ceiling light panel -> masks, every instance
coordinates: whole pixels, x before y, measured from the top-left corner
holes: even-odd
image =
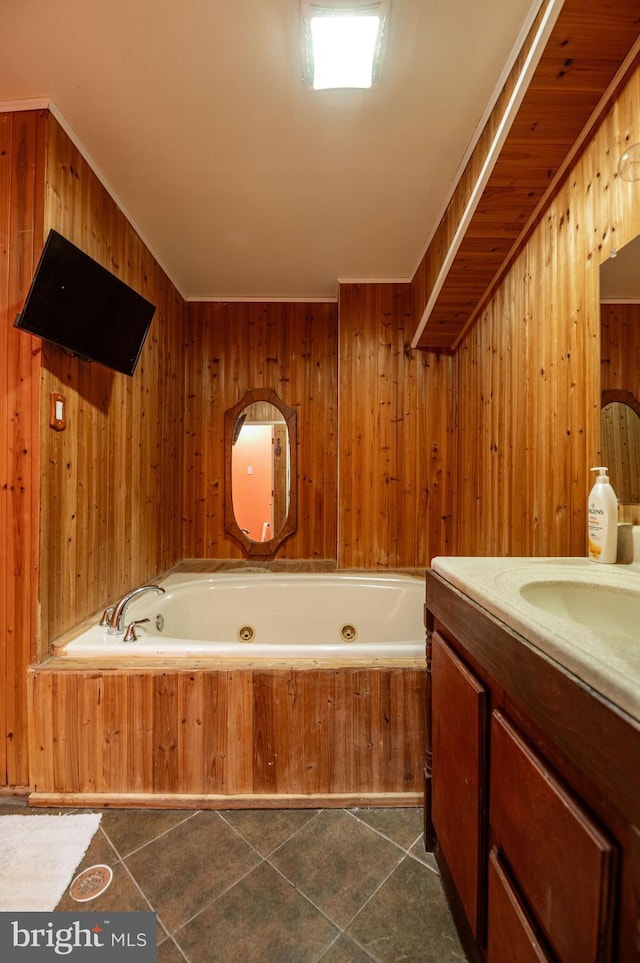
[[[369,88],[379,80],[383,47],[389,9],[389,0],[364,0],[360,3],[356,0],[326,0],[301,0],[301,16],[305,62],[305,80],[316,89],[345,88]]]

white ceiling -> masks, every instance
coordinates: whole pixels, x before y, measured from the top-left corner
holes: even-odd
[[[381,85],[368,91],[314,91],[302,84],[296,0],[0,0],[0,100],[7,109],[19,101],[48,102],[184,297],[194,299],[319,299],[336,297],[338,281],[411,279],[442,214],[465,154],[539,0],[392,0],[386,60]]]

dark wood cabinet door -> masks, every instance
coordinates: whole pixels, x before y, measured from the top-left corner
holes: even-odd
[[[593,963],[610,959],[612,890],[616,852],[614,846],[579,803],[500,711],[493,711],[491,726],[490,834],[492,844],[496,846],[514,878],[532,916],[538,923],[553,952],[562,963]]]
[[[553,963],[552,959],[543,948],[525,908],[500,862],[498,851],[494,847],[489,856],[488,879],[488,930],[487,963]]]
[[[487,716],[487,691],[481,682],[473,675],[437,631],[433,636],[432,667],[432,823],[473,934],[481,943],[483,923],[482,905],[484,885],[486,832],[485,827]]]

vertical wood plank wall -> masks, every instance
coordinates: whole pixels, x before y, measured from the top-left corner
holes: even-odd
[[[1,780],[9,786],[26,783],[25,673],[37,619],[37,512],[41,501],[44,638],[61,630],[111,597],[184,556],[236,557],[238,550],[223,539],[220,507],[222,415],[248,387],[273,386],[288,404],[296,405],[290,385],[304,385],[309,411],[298,427],[307,451],[300,468],[303,499],[300,533],[283,546],[282,558],[336,557],[341,567],[427,565],[432,554],[583,554],[588,468],[598,459],[600,390],[598,268],[607,255],[640,232],[639,184],[621,182],[615,172],[624,145],[640,141],[640,72],[638,68],[570,173],[486,309],[454,357],[404,350],[414,326],[415,285],[344,285],[340,293],[339,351],[336,346],[335,307],[297,306],[184,305],[78,156],[51,121],[45,204],[43,114],[1,115],[0,226],[8,255],[2,259],[0,301],[4,317],[0,363],[6,379],[2,394],[2,577]],[[63,227],[143,292],[156,294],[159,308],[139,376],[132,381],[86,369],[48,348],[42,372],[44,400],[52,387],[68,393],[70,428],[59,437],[45,428],[37,385],[41,347],[12,329],[47,226]],[[432,267],[426,261],[420,277],[431,277]],[[41,443],[42,497],[38,497]],[[179,328],[189,314],[187,337]]]
[[[622,181],[616,174],[617,161],[627,145],[640,141],[640,68],[636,70],[576,163],[481,317],[461,343],[458,353],[458,445],[460,464],[456,553],[461,554],[583,555],[585,551],[585,504],[590,483],[589,467],[599,463],[600,343],[599,268],[614,246],[618,249],[640,232],[640,184]]]
[[[269,388],[298,413],[298,530],[278,549],[278,559],[336,559],[337,452],[337,311],[334,303],[195,303],[189,305],[188,333],[185,342],[186,375],[185,396],[185,475],[183,491],[183,557],[190,558],[244,559],[242,547],[224,534],[224,411],[234,406],[249,388]]]
[[[49,398],[49,391],[62,391],[66,398],[67,431],[57,432],[48,428],[48,418],[41,419],[42,469],[41,498],[41,531],[43,645],[132,588],[175,564],[180,554],[180,508],[182,488],[183,378],[183,322],[187,306],[55,119],[49,118],[45,211],[45,232],[54,227],[157,306],[151,328],[133,378],[69,357],[55,346],[47,345],[43,356],[43,400]]]
[[[0,721],[2,736],[0,743],[0,785],[27,786],[28,778],[26,668],[31,660],[37,628],[38,560],[40,342],[12,328],[16,313],[21,309],[42,243],[43,223],[43,182],[41,178],[46,142],[46,112],[31,111],[0,114],[0,321],[0,539]]]
[[[410,284],[349,285],[340,286],[339,405],[339,526],[338,563],[342,568],[380,568],[427,567],[433,555],[450,553],[453,528],[452,505],[454,450],[454,360],[449,356],[424,351],[412,352],[408,346],[415,326]]]

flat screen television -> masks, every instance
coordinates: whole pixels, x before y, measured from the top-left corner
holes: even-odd
[[[85,360],[94,361],[127,375],[133,374],[156,307],[57,232],[50,230],[23,308],[14,321],[14,326],[54,343]]]

